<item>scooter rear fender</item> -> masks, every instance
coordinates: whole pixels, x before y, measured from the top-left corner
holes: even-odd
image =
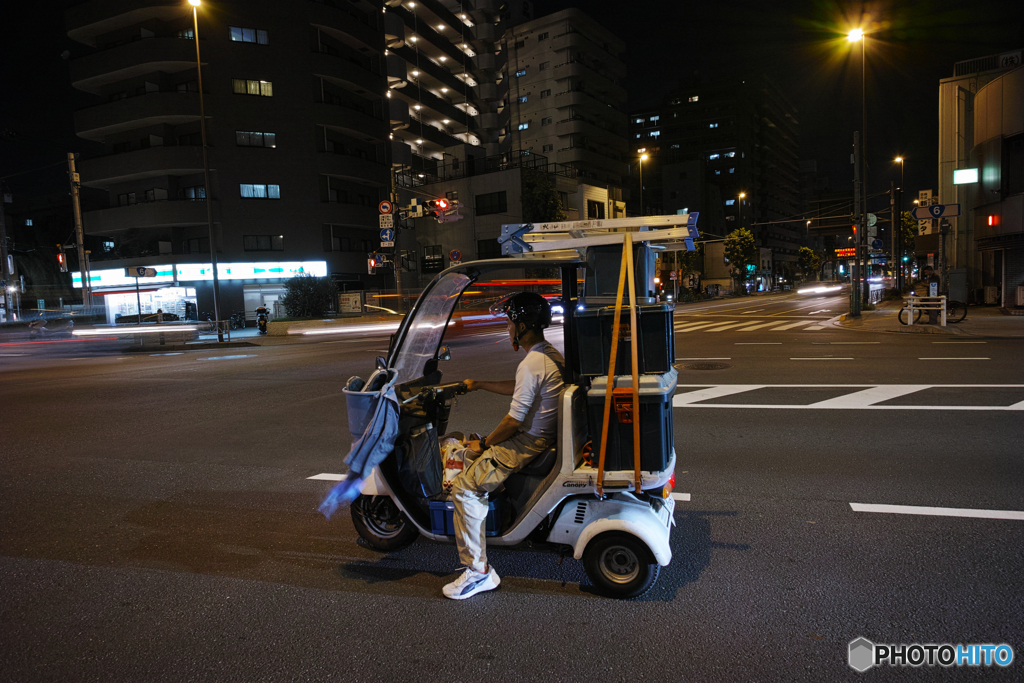
[[[669,539],[671,527],[674,523],[673,515],[675,502],[672,498],[664,499],[658,511],[651,504],[638,499],[629,493],[618,493],[604,500],[582,497],[564,506],[548,537],[548,541],[573,546],[575,559],[582,559],[587,544],[600,534],[613,531],[625,532],[636,537],[645,543],[659,565],[666,566],[671,562],[672,554]]]

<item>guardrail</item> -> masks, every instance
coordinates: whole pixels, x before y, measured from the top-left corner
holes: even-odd
[[[915,321],[915,311],[940,311],[940,326],[946,327],[946,315],[947,310],[946,303],[947,299],[945,296],[931,297],[921,297],[911,296],[906,299],[907,304],[904,309],[907,313],[908,320],[907,324],[912,326]]]

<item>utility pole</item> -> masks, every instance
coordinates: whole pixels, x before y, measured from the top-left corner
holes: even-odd
[[[14,274],[9,270],[8,265],[7,238],[6,234],[4,196],[0,191],[0,262],[0,280],[3,284],[0,290],[0,296],[2,296],[5,304],[5,311],[8,311],[7,316],[12,309],[11,302],[11,292],[6,288]]]
[[[898,225],[901,217],[897,215],[896,191],[894,182],[890,182],[890,205],[891,227],[891,252],[890,263],[894,286],[898,289],[898,271],[899,261],[896,250]]]
[[[866,225],[862,211],[862,196],[863,190],[861,176],[861,136],[859,131],[855,131],[853,148],[854,178],[854,244],[855,250],[852,274],[851,308],[850,313],[851,317],[859,317],[861,313],[861,288],[860,283],[861,271],[860,264],[861,254],[860,241]]]
[[[89,272],[84,245],[84,238],[80,204],[80,178],[75,167],[75,160],[76,154],[72,152],[67,154],[74,220],[75,224],[77,250],[83,291],[83,309],[90,311],[92,305],[91,290],[89,279]]]
[[[393,260],[394,274],[396,286],[396,293],[398,297],[399,310],[404,313],[404,301],[402,296],[401,273],[401,255],[400,246],[398,240],[402,227],[398,221],[394,221],[395,239],[395,244],[393,256]],[[393,215],[398,216],[398,211],[397,172],[392,165],[391,174],[391,192],[390,197]]]

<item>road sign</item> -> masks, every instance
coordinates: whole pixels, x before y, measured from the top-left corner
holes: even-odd
[[[461,262],[461,252],[456,249],[452,249],[449,253],[449,259],[454,262]]]
[[[877,223],[877,216],[871,213],[867,213],[867,221],[868,227],[874,227]]]
[[[391,202],[387,200],[383,200],[378,204],[379,213],[383,215],[387,214],[391,214],[393,210],[393,206]]]
[[[919,220],[944,218],[960,216],[960,204],[936,204],[927,206],[919,206],[912,211],[913,217]]]
[[[125,267],[125,273],[126,277],[155,277],[157,274],[156,268],[138,267]]]
[[[394,226],[394,218],[392,214],[381,214],[379,217],[379,226],[382,231],[386,229],[392,229]]]
[[[380,229],[380,238],[382,242],[389,242],[394,240],[394,230],[390,228]]]
[[[672,280],[676,280],[677,278],[677,274],[675,270],[673,270],[669,272],[669,279]]]
[[[871,243],[871,248],[876,250],[880,250],[884,248],[884,244],[883,240],[879,239],[874,239]]]

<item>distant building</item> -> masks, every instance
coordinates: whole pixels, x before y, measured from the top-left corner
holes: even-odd
[[[774,288],[795,271],[798,250],[805,232],[804,207],[800,186],[799,128],[795,108],[769,79],[760,77],[737,82],[682,83],[667,95],[659,106],[631,113],[629,121],[630,153],[632,158],[630,204],[634,213],[653,214],[700,212],[699,226],[703,234],[723,236],[740,226],[752,230],[758,247],[769,250],[770,257],[761,257],[756,278],[760,289]],[[640,172],[643,176],[643,206],[640,202]],[[641,154],[648,154],[647,160],[640,163]]]
[[[916,239],[916,251],[919,259],[937,260],[940,252],[946,255],[946,268],[950,269],[950,298],[996,303],[1009,308],[1024,304],[1024,96],[1023,50],[956,63],[954,77],[940,80],[939,95],[940,112],[938,197],[941,204],[961,204],[961,216],[949,219],[949,232],[943,236],[938,221],[932,221]],[[954,171],[976,168],[978,180],[961,184],[954,182]]]

